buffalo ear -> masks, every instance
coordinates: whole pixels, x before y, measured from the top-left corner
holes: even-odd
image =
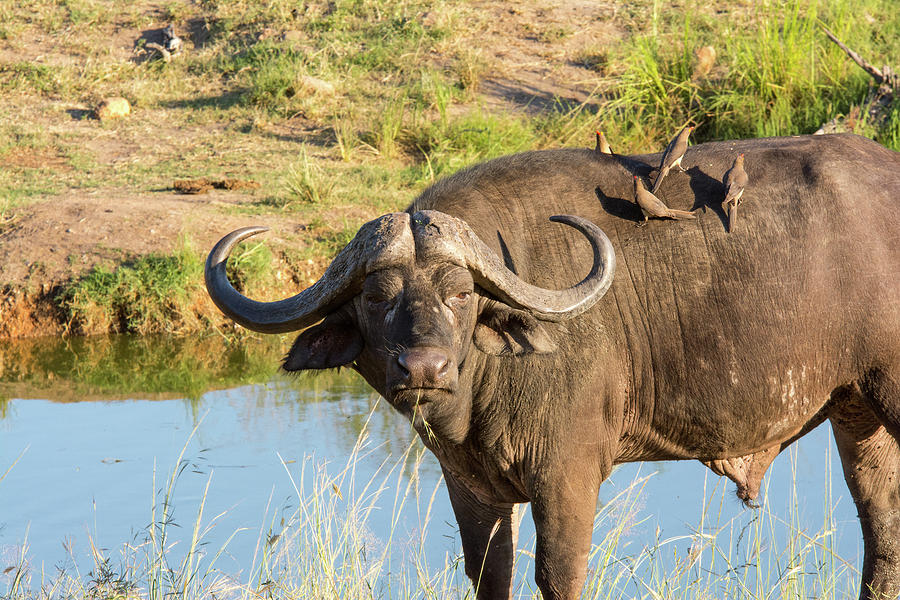
[[[494,355],[510,355],[517,356],[532,353],[542,354],[555,351],[557,346],[539,321],[528,312],[511,308],[497,303],[493,303],[480,314],[474,332],[474,344],[483,352]]]
[[[352,363],[363,349],[363,339],[355,324],[343,310],[329,315],[320,323],[303,331],[294,342],[283,363],[283,369],[287,371],[298,371],[310,369],[325,369],[339,367]]]

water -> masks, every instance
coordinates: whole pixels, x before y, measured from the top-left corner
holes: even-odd
[[[10,469],[0,482],[0,572],[14,564],[25,547],[32,572],[55,572],[56,567],[85,574],[95,569],[94,553],[114,559],[128,552],[147,552],[150,523],[159,521],[170,474],[175,471],[170,533],[173,559],[184,556],[202,505],[203,544],[208,557],[227,544],[215,568],[246,581],[260,564],[261,551],[275,534],[287,536],[301,505],[309,507],[311,489],[319,482],[315,498],[343,509],[361,499],[375,507],[364,528],[371,552],[386,551],[394,565],[409,565],[422,558],[436,569],[461,555],[458,534],[436,461],[416,440],[408,422],[379,400],[352,371],[303,380],[279,375],[274,372],[284,341],[258,342],[238,347],[207,340],[195,345],[181,340],[110,339],[16,344],[0,348],[4,370],[0,404],[0,476]],[[598,544],[618,525],[627,525],[616,546],[617,569],[635,570],[649,582],[660,567],[676,570],[691,555],[690,569],[728,571],[713,555],[730,554],[735,565],[746,553],[755,528],[762,529],[761,549],[773,583],[789,566],[790,529],[818,538],[804,571],[823,570],[829,546],[851,566],[839,561],[844,588],[851,590],[862,555],[861,534],[827,423],[775,460],[764,485],[764,511],[749,511],[733,495],[734,485],[693,461],[624,465],[603,486],[599,500],[602,519],[593,536]],[[524,595],[533,587],[529,556],[518,564]],[[533,545],[534,527],[526,514],[519,547]],[[366,432],[353,473],[343,472],[364,428]],[[644,594],[641,584],[623,579],[618,588],[626,594]],[[406,498],[396,525],[391,525],[398,499]],[[715,536],[715,548],[697,532]],[[226,389],[206,389],[220,382]]]

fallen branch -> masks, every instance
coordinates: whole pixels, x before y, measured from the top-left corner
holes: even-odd
[[[890,66],[886,65],[879,69],[871,64],[842,42],[826,27],[822,25],[823,30],[830,40],[840,47],[849,57],[875,80],[875,84],[862,104],[851,108],[847,116],[839,116],[825,123],[815,132],[816,134],[831,133],[849,130],[852,131],[861,113],[868,115],[869,121],[877,126],[884,122],[896,96],[900,93],[900,76]]]
[[[145,48],[156,50],[160,53],[162,57],[165,62],[169,62],[171,59],[171,53],[164,47],[160,44],[153,42],[146,44]]]
[[[828,37],[846,53],[849,57],[874,78],[879,85],[885,82],[886,78],[884,73],[866,61],[857,53],[848,47],[843,43],[826,27],[822,25],[822,28]]]

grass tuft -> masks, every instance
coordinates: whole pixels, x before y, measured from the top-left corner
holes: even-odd
[[[199,255],[186,244],[171,255],[151,254],[113,268],[105,265],[98,266],[64,291],[59,298],[60,305],[67,312],[70,329],[79,332],[111,331],[146,334],[166,332],[176,333],[190,327],[196,316],[190,306],[201,284],[203,264]]]
[[[81,334],[103,333],[170,334],[188,334],[222,322],[208,297],[203,282],[204,256],[197,252],[189,242],[183,241],[180,247],[170,254],[151,253],[113,267],[101,264],[61,290],[56,298],[57,304],[66,312],[69,331]],[[258,244],[242,244],[235,249],[228,265],[230,279],[237,289],[249,294],[279,282],[273,267],[273,255],[265,245]]]
[[[478,90],[482,80],[489,68],[489,62],[485,56],[483,51],[477,48],[466,47],[457,52],[454,69],[459,85],[466,94],[469,99],[474,98]]]

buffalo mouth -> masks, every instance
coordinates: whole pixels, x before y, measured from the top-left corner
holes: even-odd
[[[404,413],[412,414],[418,406],[420,407],[452,397],[454,392],[450,389],[442,387],[410,387],[401,385],[391,386],[391,404]]]
[[[410,387],[402,385],[396,385],[391,388],[391,394],[393,398],[410,404],[425,404],[442,398],[451,396],[455,391],[446,387]]]

